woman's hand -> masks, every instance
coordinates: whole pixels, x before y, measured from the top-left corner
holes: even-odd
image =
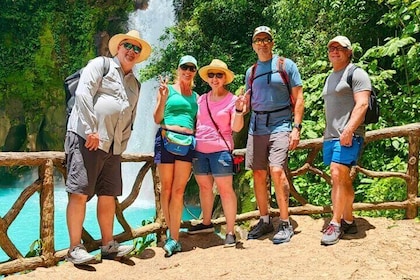
[[[244,93],[244,89],[242,87],[240,95],[238,95],[238,97],[235,103],[235,107],[237,112],[239,112],[246,113],[247,109],[247,101],[246,96],[248,92],[246,93]]]
[[[167,76],[163,77],[160,74],[159,76],[159,91],[160,97],[166,99],[168,96],[168,80],[169,80]]]

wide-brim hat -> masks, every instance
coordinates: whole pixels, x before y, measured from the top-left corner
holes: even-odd
[[[202,79],[206,82],[208,82],[208,78],[207,74],[210,70],[214,70],[216,72],[222,72],[226,75],[225,85],[231,83],[234,79],[234,73],[230,70],[228,68],[226,63],[218,59],[213,59],[211,63],[210,64],[199,69],[199,74]]]
[[[112,56],[116,55],[118,51],[118,47],[122,41],[127,40],[133,40],[137,42],[138,42],[142,49],[140,53],[135,61],[138,63],[147,59],[150,55],[152,50],[150,44],[144,40],[140,38],[140,33],[136,30],[132,30],[124,34],[117,34],[112,37],[109,41],[109,50]]]
[[[347,37],[339,35],[335,37],[328,42],[327,47],[330,47],[331,44],[335,42],[339,44],[343,47],[347,48],[348,50],[352,50],[351,43],[349,39]]]

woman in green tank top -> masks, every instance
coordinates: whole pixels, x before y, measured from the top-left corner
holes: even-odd
[[[194,150],[190,150],[186,155],[176,155],[166,150],[163,144],[162,132],[164,135],[167,131],[190,135],[194,134],[196,120],[196,116],[198,108],[197,101],[197,93],[192,90],[193,82],[197,69],[197,60],[188,54],[180,59],[176,73],[175,83],[171,85],[168,84],[168,78],[164,78],[160,77],[160,85],[157,97],[157,102],[154,113],[154,121],[161,126],[156,135],[155,142],[155,162],[157,165],[162,187],[161,192],[161,204],[165,220],[169,230],[164,247],[167,257],[181,251],[181,245],[179,241],[179,234],[183,205],[183,198],[186,185],[190,177],[191,171],[191,164]]]

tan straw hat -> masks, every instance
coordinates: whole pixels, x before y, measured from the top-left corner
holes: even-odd
[[[208,82],[208,78],[207,73],[211,70],[218,71],[219,73],[222,72],[225,74],[226,78],[224,85],[231,83],[234,79],[234,73],[230,70],[228,68],[226,64],[222,61],[218,59],[213,59],[211,63],[210,64],[199,69],[199,74],[202,79],[206,82]]]
[[[109,50],[112,56],[116,56],[118,49],[118,47],[122,41],[127,40],[133,40],[138,42],[142,49],[137,59],[136,58],[136,63],[138,63],[145,60],[150,56],[151,52],[151,46],[144,40],[140,38],[140,33],[136,30],[132,30],[124,34],[117,34],[112,37],[109,41]]]

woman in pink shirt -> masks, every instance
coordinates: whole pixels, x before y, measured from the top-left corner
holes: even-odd
[[[203,67],[199,70],[199,74],[202,79],[209,84],[212,90],[198,98],[198,109],[196,129],[196,147],[193,159],[193,169],[195,177],[200,189],[200,200],[203,216],[203,222],[188,229],[190,234],[209,232],[213,232],[214,228],[211,219],[214,200],[213,189],[213,184],[215,183],[221,198],[222,204],[227,226],[226,232],[225,247],[235,246],[236,242],[234,231],[234,226],[236,218],[237,204],[236,196],[232,186],[233,180],[233,161],[231,152],[234,148],[232,133],[240,131],[244,124],[243,114],[246,110],[245,99],[243,95],[237,97],[226,89],[225,86],[233,81],[234,74],[223,61],[214,58],[209,65]]]

